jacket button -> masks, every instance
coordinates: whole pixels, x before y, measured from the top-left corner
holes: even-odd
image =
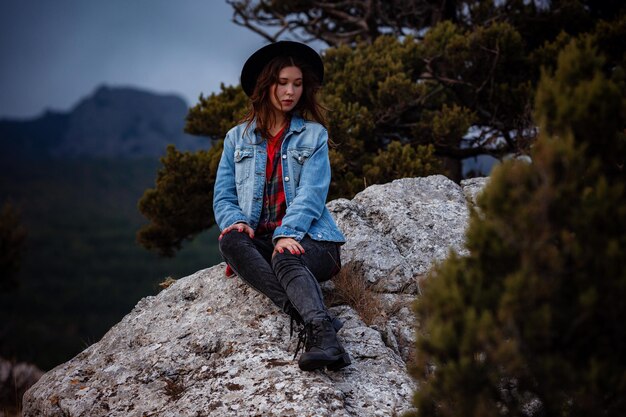
[[[286,153],[285,155],[284,153],[282,156],[283,159],[286,159],[287,157]]]
[[[317,236],[318,238],[322,238],[322,234],[320,233],[318,233]]]
[[[283,179],[287,182],[289,181],[289,177],[287,176]]]

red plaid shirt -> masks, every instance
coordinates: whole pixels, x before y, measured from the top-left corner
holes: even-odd
[[[266,180],[264,190],[263,204],[259,224],[255,233],[259,236],[272,233],[281,223],[286,211],[286,202],[282,178],[281,147],[288,124],[274,136],[267,140],[267,151]]]

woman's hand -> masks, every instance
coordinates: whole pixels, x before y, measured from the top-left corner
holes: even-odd
[[[238,231],[239,232],[247,233],[251,239],[254,238],[254,231],[248,224],[244,223],[236,223],[232,225],[225,228],[221,233],[218,238],[218,240],[221,240],[224,235],[234,230]]]
[[[299,242],[292,238],[279,238],[274,247],[274,251],[273,256],[277,253],[284,253],[284,250],[288,250],[291,254],[298,255],[302,254],[305,252],[303,247],[301,246]]]

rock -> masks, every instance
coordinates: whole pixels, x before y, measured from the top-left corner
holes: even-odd
[[[364,325],[349,307],[336,308],[334,312],[346,322],[339,334],[356,364],[341,372],[320,371],[304,374],[292,358],[297,340],[289,338],[289,321],[264,298],[236,279],[224,279],[224,266],[220,265],[179,280],[157,296],[144,298],[130,314],[108,332],[100,342],[91,346],[73,359],[49,372],[24,397],[24,416],[132,416],[155,415],[163,416],[232,415],[304,415],[312,410],[323,416],[375,415],[376,411],[387,415],[406,410],[414,385],[406,373],[404,362],[383,344],[380,333]]]
[[[329,209],[335,217],[339,226],[346,234],[347,242],[342,248],[343,261],[354,261],[364,264],[367,281],[378,284],[379,291],[393,293],[418,293],[419,279],[424,276],[434,261],[445,259],[451,248],[462,253],[464,232],[469,213],[465,196],[461,188],[446,177],[438,175],[421,178],[405,178],[383,185],[374,185],[356,195],[353,200],[338,199],[329,203]]]
[[[486,183],[486,178],[477,178],[462,182],[460,186],[444,176],[437,175],[428,177],[399,179],[384,185],[374,185],[356,195],[352,200],[340,199],[329,202],[328,207],[347,238],[347,242],[342,248],[342,264],[353,262],[361,264],[365,279],[374,284],[375,291],[381,293],[387,323],[379,329],[386,337],[389,347],[407,362],[413,354],[415,317],[412,308],[413,299],[419,292],[419,285],[434,262],[443,260],[452,249],[464,255],[464,234],[469,216],[469,206],[475,205],[475,197]]]
[[[476,178],[473,178],[461,181],[461,186],[466,198],[471,206],[476,206],[477,202],[477,198],[480,193],[484,188],[487,182],[488,178],[484,177],[480,177]]]
[[[419,288],[419,280],[436,260],[443,259],[451,248],[461,251],[468,210],[462,188],[441,176],[398,180],[386,185],[372,186],[350,200],[340,199],[328,204],[348,239],[343,252],[343,263],[358,262],[363,264],[364,279],[373,282],[387,314],[387,321],[367,326],[350,306],[333,306],[332,311],[345,322],[338,336],[352,357],[353,365],[336,372],[323,370],[307,373],[300,371],[293,357],[297,340],[289,337],[289,320],[266,299],[239,280],[224,278],[224,263],[179,280],[156,296],[146,297],[99,341],[69,361],[48,372],[24,395],[23,416],[210,416],[301,416],[376,416],[398,415],[410,409],[415,384],[408,374],[405,361],[412,353],[414,320],[411,304]]]

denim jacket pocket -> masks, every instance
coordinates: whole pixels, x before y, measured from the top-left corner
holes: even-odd
[[[251,147],[236,147],[234,152],[235,174],[235,182],[239,185],[248,179],[253,163],[253,158],[254,152]]]
[[[307,160],[311,155],[314,149],[308,148],[297,148],[288,150],[288,154],[290,155],[292,163],[291,164],[293,170],[292,173],[293,178],[296,184],[299,183],[302,167]]]

